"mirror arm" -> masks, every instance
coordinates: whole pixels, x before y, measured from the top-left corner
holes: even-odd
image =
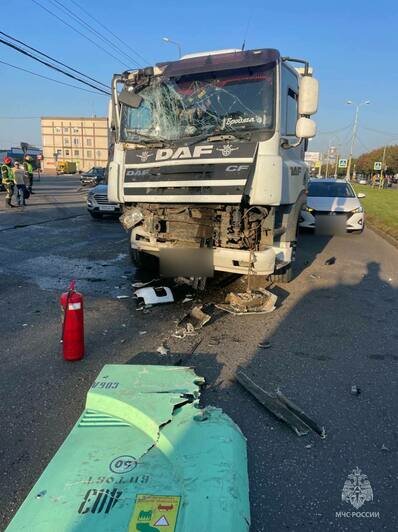
[[[297,142],[293,144],[289,144],[288,140],[285,138],[281,138],[281,147],[284,149],[289,149],[298,147],[301,144],[303,140],[303,138],[299,138]]]

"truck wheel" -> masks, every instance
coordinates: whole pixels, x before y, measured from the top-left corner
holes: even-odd
[[[152,272],[157,274],[159,271],[159,262],[157,258],[150,254],[140,251],[136,249],[130,248],[130,256],[133,263],[137,268],[148,272]]]
[[[92,218],[97,219],[101,219],[103,216],[103,214],[98,212],[89,211],[90,214]]]
[[[270,276],[272,281],[277,284],[279,283],[283,284],[288,283],[293,280],[293,272],[292,265],[290,262],[290,264],[282,268],[275,273]]]

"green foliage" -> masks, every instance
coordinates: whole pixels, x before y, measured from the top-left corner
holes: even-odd
[[[366,194],[366,197],[360,200],[365,210],[365,219],[376,226],[383,231],[398,239],[398,218],[397,214],[398,210],[398,189],[391,188],[385,189],[372,188],[368,185],[359,185],[355,184],[354,187],[357,193],[362,192]]]
[[[383,157],[383,151],[384,147],[381,147],[364,154],[363,154],[358,158],[356,168],[357,172],[373,173],[373,166],[376,161],[382,161]],[[387,146],[386,151],[386,156],[385,160],[387,167],[387,172],[392,173],[398,173],[398,145],[391,146]]]

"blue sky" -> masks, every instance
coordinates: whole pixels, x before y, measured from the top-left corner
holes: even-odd
[[[80,4],[152,63],[177,58],[177,49],[173,46],[162,42],[161,37],[167,35],[181,43],[183,53],[241,46],[247,26],[246,48],[270,47],[279,49],[282,54],[309,59],[320,82],[321,94],[319,113],[315,116],[320,134],[310,143],[313,150],[326,149],[328,143],[341,144],[341,153],[347,152],[354,108],[345,104],[347,98],[356,101],[371,100],[371,104],[361,108],[359,136],[356,153],[387,143],[398,143],[398,117],[397,94],[398,81],[397,52],[398,2],[391,0],[368,2],[352,0],[328,2],[319,0],[272,2],[264,0],[237,0],[165,1],[140,2],[131,0],[61,0],[64,5],[92,24],[75,5]],[[40,144],[39,119],[12,119],[3,117],[36,117],[44,115],[106,115],[107,98],[65,87],[15,70],[0,63],[0,147],[25,141]],[[112,74],[124,70],[124,66],[44,11],[31,0],[0,0],[1,10],[0,29],[5,32],[106,83],[110,81]],[[73,82],[0,44],[0,60],[67,82]],[[69,23],[77,25],[49,0],[36,0]],[[90,35],[87,30],[79,27],[80,31]]]

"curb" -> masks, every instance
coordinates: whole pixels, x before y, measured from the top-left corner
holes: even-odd
[[[372,231],[380,236],[390,244],[398,249],[398,240],[392,236],[378,228],[378,227],[366,221],[366,227],[372,230]]]

